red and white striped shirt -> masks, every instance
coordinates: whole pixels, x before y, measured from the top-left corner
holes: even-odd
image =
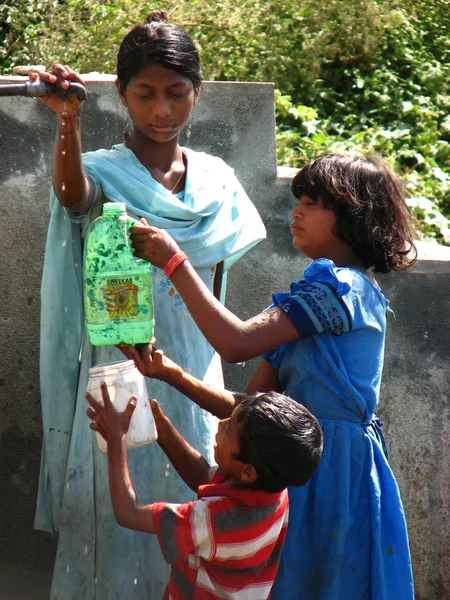
[[[210,600],[216,598],[231,600],[266,600],[269,596],[277,571],[285,538],[288,518],[288,490],[278,493],[271,493],[226,484],[229,475],[219,471],[213,475],[210,483],[199,488],[199,500],[185,504],[153,503],[153,516],[159,541],[165,560],[172,565],[170,578],[163,600]]]

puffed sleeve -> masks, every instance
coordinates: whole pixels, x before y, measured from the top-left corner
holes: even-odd
[[[273,295],[273,303],[271,307],[277,307],[285,312],[292,321],[296,328],[300,337],[304,338],[315,334],[328,333],[337,336],[352,330],[352,319],[345,300],[351,286],[348,277],[348,270],[336,268],[333,262],[327,259],[318,259],[306,268],[304,275],[305,279],[297,281],[291,284],[289,293],[278,293]],[[278,369],[286,343],[264,354],[263,358]]]

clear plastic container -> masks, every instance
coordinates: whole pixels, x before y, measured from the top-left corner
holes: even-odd
[[[151,266],[149,262],[134,257],[129,238],[129,230],[139,222],[129,217],[123,202],[104,203],[103,214],[92,222],[89,228],[84,247],[83,274],[84,309],[86,329],[89,339],[94,346],[109,345],[116,345],[122,342],[130,344],[146,343],[152,341],[154,327]]]
[[[87,390],[97,401],[103,403],[100,386],[102,381],[106,383],[111,400],[117,411],[123,412],[132,396],[136,397],[137,403],[130,422],[129,430],[126,436],[126,449],[136,448],[154,442],[157,438],[157,432],[149,400],[144,377],[135,366],[134,361],[128,360],[95,366],[89,369],[89,378]],[[107,443],[100,434],[96,432],[98,447],[103,453],[107,453]]]

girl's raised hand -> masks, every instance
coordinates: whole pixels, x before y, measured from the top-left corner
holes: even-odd
[[[144,259],[158,267],[163,269],[173,255],[181,250],[167,231],[150,226],[145,219],[141,219],[141,225],[136,225],[132,228],[130,238],[135,256]]]
[[[32,81],[43,81],[61,88],[63,90],[67,90],[71,83],[79,83],[85,87],[85,83],[75,71],[66,65],[55,64],[49,72],[31,73],[28,78]],[[81,112],[83,101],[78,98],[76,94],[70,94],[65,96],[55,93],[41,98],[42,101],[58,115],[68,117],[77,112]]]

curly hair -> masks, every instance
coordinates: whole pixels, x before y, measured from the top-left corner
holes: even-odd
[[[117,58],[117,76],[121,92],[125,92],[130,80],[149,64],[156,63],[178,73],[192,81],[196,95],[199,93],[202,81],[202,77],[199,54],[192,39],[181,27],[168,23],[166,11],[157,10],[149,14],[144,23],[133,28],[124,38],[120,46]]]
[[[416,262],[417,253],[413,240],[413,230],[411,213],[405,201],[401,179],[390,169],[380,157],[373,155],[362,156],[354,154],[326,154],[313,161],[301,169],[294,178],[291,188],[295,197],[307,196],[316,202],[320,199],[324,207],[333,211],[336,217],[335,235],[349,245],[360,258],[365,268],[373,267],[375,271],[386,273],[392,270],[397,271],[405,270]]]

